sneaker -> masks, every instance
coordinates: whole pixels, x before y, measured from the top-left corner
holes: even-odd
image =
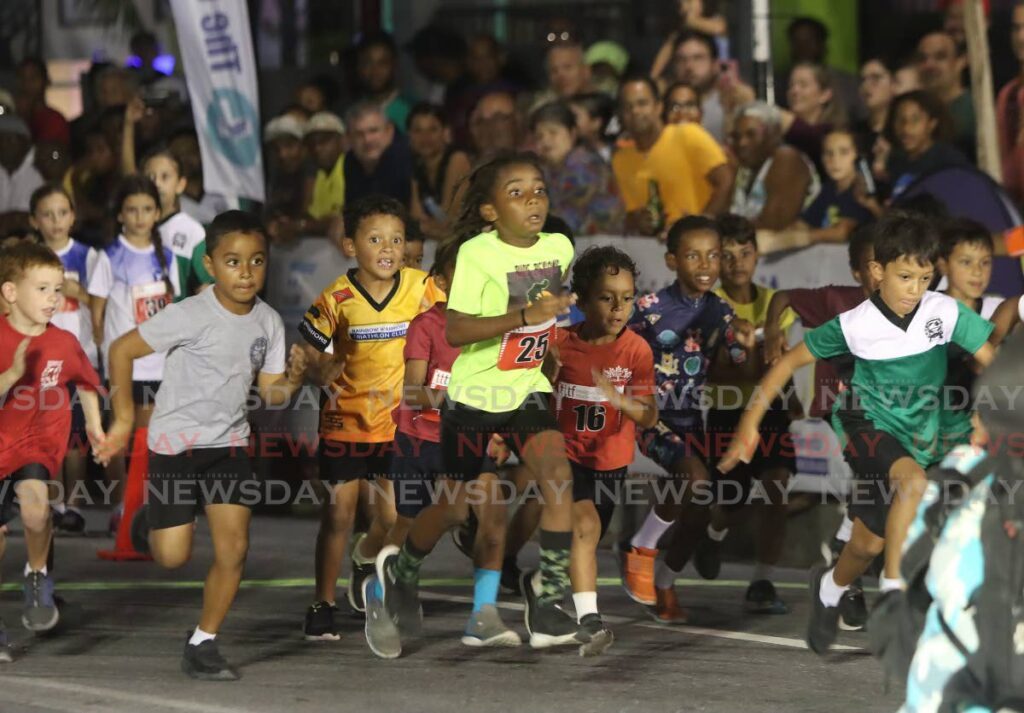
[[[839,629],[847,631],[866,631],[868,615],[864,594],[858,580],[843,593],[838,606],[839,612]]]
[[[697,545],[694,554],[694,565],[699,575],[705,580],[714,580],[719,576],[721,568],[721,542],[713,540],[705,531]]]
[[[622,584],[628,596],[636,602],[645,605],[655,605],[657,601],[654,582],[655,572],[655,563],[658,551],[656,549],[640,548],[627,545],[620,551],[620,571]]]
[[[660,623],[671,625],[681,625],[689,622],[689,611],[680,606],[674,586],[666,589],[656,588],[656,602],[653,613],[654,619]]]
[[[471,509],[468,519],[451,531],[451,537],[453,542],[460,552],[468,558],[473,560],[475,539],[478,526],[478,521]]]
[[[361,563],[357,562],[356,552],[358,552],[362,542],[366,538],[366,533],[357,533],[353,535],[350,552],[351,567],[347,590],[347,598],[351,608],[356,612],[364,612],[365,606],[362,595],[363,583],[375,570],[374,560]]]
[[[392,544],[383,548],[376,558],[376,575],[382,586],[384,604],[391,618],[397,625],[403,636],[416,636],[422,625],[422,608],[419,601],[417,584],[400,582],[395,576],[394,569],[400,549]]]
[[[513,647],[521,645],[522,641],[519,635],[504,624],[496,607],[489,604],[481,607],[479,611],[472,613],[461,641],[464,644],[471,647]]]
[[[377,576],[372,574],[363,581],[361,594],[365,605],[365,619],[364,630],[367,643],[372,652],[378,657],[386,659],[394,659],[399,657],[402,651],[400,634],[396,625],[388,613],[384,605],[384,601],[377,593]]]
[[[827,543],[822,543],[821,548],[822,557],[826,565],[830,567],[834,565],[847,542],[834,537]]]
[[[822,603],[819,595],[822,577],[832,570],[823,566],[818,566],[812,570],[811,574],[809,591],[811,608],[807,628],[806,641],[808,648],[820,655],[824,655],[836,638],[838,627],[839,607],[827,607]]]
[[[25,600],[22,621],[25,628],[35,632],[45,632],[53,629],[59,621],[59,611],[54,600],[54,584],[51,574],[44,575],[39,572],[31,572],[25,579],[24,588]]]
[[[63,512],[55,515],[53,521],[55,529],[61,533],[74,534],[82,534],[85,530],[86,522],[84,517],[80,511],[75,508],[66,508]]]
[[[585,615],[580,622],[576,638],[581,644],[579,648],[580,656],[587,657],[600,655],[609,648],[614,641],[614,635],[604,624],[599,613]]]
[[[777,595],[776,589],[770,580],[757,580],[748,586],[745,596],[745,610],[751,613],[755,613],[779,615],[789,613],[789,608]]]
[[[325,601],[319,601],[310,606],[306,612],[303,630],[305,641],[337,641],[341,638],[336,628],[335,621],[336,606],[332,605]]]
[[[13,661],[13,655],[9,644],[4,621],[0,618],[0,663],[9,663]]]
[[[131,543],[134,550],[142,554],[150,554],[149,534],[151,530],[148,517],[149,509],[149,505],[143,505],[136,510],[133,516],[131,524],[130,533]]]
[[[182,671],[194,679],[216,681],[238,680],[240,676],[236,670],[229,665],[221,655],[217,647],[216,639],[209,639],[198,645],[191,645],[187,640],[181,664]],[[187,636],[191,637],[191,633]]]
[[[520,580],[522,573],[518,565],[516,557],[506,557],[503,561],[501,574],[500,587],[503,592],[517,595],[521,595]]]
[[[522,573],[520,583],[525,606],[525,624],[530,637],[530,646],[536,649],[578,643],[576,637],[578,626],[574,618],[557,604],[542,604],[539,600],[536,584],[537,571],[533,570]]]

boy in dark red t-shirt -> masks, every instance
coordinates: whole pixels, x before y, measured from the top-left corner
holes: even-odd
[[[46,247],[25,241],[0,250],[0,289],[8,313],[0,317],[0,504],[16,495],[25,532],[26,549],[24,626],[33,631],[48,631],[56,625],[60,616],[53,598],[53,578],[46,568],[52,534],[48,481],[59,474],[68,443],[71,421],[71,401],[67,386],[76,385],[87,421],[87,430],[94,443],[104,440],[98,396],[99,379],[74,335],[48,324],[61,304],[64,269],[60,258]],[[0,626],[0,656],[9,655]]]

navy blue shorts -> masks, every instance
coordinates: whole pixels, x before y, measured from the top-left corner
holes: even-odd
[[[424,440],[398,431],[395,436],[394,447],[390,460],[389,477],[392,481],[394,492],[397,515],[410,519],[415,518],[421,511],[434,502],[434,482],[443,470],[442,448],[440,443]],[[480,467],[480,473],[497,473],[499,467],[490,456],[483,456]]]

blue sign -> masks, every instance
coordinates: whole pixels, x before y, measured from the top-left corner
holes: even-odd
[[[259,118],[256,109],[243,94],[233,89],[223,88],[214,90],[206,115],[207,123],[207,133],[213,144],[230,162],[242,168],[248,168],[254,166],[261,155],[259,137]]]

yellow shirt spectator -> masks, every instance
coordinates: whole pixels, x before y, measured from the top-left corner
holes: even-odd
[[[345,189],[344,166],[344,153],[338,159],[329,173],[323,170],[318,170],[315,180],[312,199],[309,209],[310,216],[317,220],[341,214],[344,205]]]

